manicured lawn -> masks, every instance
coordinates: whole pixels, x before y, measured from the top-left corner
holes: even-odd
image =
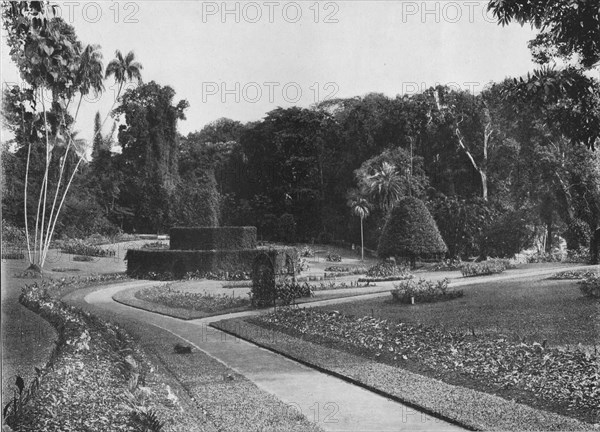
[[[575,281],[563,280],[545,280],[534,279],[520,282],[509,281],[484,283],[464,288],[464,297],[447,302],[415,305],[402,305],[391,301],[391,296],[387,297],[336,305],[335,310],[347,315],[353,315],[359,317],[368,316],[402,322],[423,324],[429,326],[441,326],[448,330],[493,337],[502,335],[515,340],[525,338],[527,342],[537,341],[541,343],[545,340],[551,346],[576,345],[597,345],[600,351],[600,306],[598,302],[583,296]],[[330,306],[322,309],[332,310]]]

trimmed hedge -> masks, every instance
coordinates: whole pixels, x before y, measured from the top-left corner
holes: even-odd
[[[176,277],[182,278],[188,273],[218,273],[251,272],[254,261],[260,254],[268,254],[275,264],[276,272],[285,272],[286,266],[286,255],[289,255],[292,260],[296,259],[297,251],[293,248],[281,248],[279,249],[256,249],[234,250],[152,250],[130,249],[127,253],[127,275],[134,277],[144,277],[150,273],[169,273]]]
[[[205,251],[216,250],[235,250],[256,249],[257,245],[257,231],[256,227],[179,227],[171,228],[170,233],[170,250],[201,250]]]
[[[394,206],[384,227],[378,244],[378,254],[379,258],[398,257],[410,258],[413,265],[416,257],[426,257],[444,254],[447,248],[433,218],[422,201],[413,197],[405,197]]]

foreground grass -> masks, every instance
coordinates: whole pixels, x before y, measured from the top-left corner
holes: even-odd
[[[493,338],[505,338],[516,341],[539,342],[546,340],[549,346],[576,346],[580,344],[600,348],[600,306],[597,302],[582,295],[576,281],[554,280],[530,280],[521,282],[509,281],[490,282],[474,285],[464,289],[464,297],[449,302],[408,306],[398,304],[391,301],[392,296],[337,305],[335,309],[343,314],[357,317],[368,316],[394,321],[442,327],[453,332]],[[322,310],[331,310],[330,306]]]

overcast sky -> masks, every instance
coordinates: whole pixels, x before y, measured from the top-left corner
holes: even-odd
[[[184,134],[200,129],[206,124],[221,117],[227,117],[244,122],[262,118],[271,109],[296,105],[306,107],[330,97],[350,97],[378,91],[390,96],[418,91],[440,83],[478,91],[489,82],[523,74],[534,68],[526,44],[534,35],[530,28],[513,25],[504,28],[496,24],[486,10],[486,2],[468,1],[351,1],[297,1],[221,2],[171,1],[131,2],[62,2],[62,16],[74,26],[81,42],[101,44],[106,66],[118,48],[124,53],[132,50],[143,67],[143,79],[172,87],[176,92],[176,100],[188,99],[187,120],[180,123],[179,130]],[[91,138],[94,113],[99,110],[104,117],[111,105],[116,89],[112,80],[106,82],[107,90],[100,100],[83,104],[77,124],[81,137]],[[19,82],[18,74],[8,58],[4,40],[2,46],[2,80],[6,83]]]

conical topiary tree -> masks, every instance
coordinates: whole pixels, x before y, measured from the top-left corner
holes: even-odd
[[[405,197],[396,203],[389,215],[380,238],[378,248],[378,254],[380,258],[397,257],[408,258],[414,268],[417,257],[429,257],[444,254],[447,248],[433,218],[422,201],[413,197]]]

